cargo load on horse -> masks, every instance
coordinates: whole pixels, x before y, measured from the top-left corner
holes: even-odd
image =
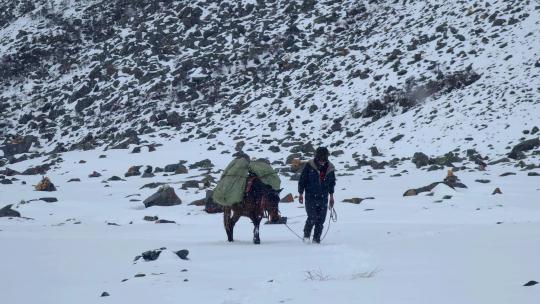
[[[245,195],[248,177],[252,174],[259,178],[261,182],[269,186],[274,190],[279,191],[281,182],[278,175],[274,169],[267,163],[260,160],[250,161],[244,158],[236,158],[227,167],[223,173],[213,193],[213,199],[219,204],[223,206],[231,206],[242,201]]]

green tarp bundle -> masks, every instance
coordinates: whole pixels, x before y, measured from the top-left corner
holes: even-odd
[[[222,206],[230,206],[243,200],[248,176],[250,171],[260,178],[262,182],[270,186],[275,190],[279,190],[280,186],[280,180],[278,174],[274,171],[270,165],[262,161],[249,161],[243,158],[239,158],[233,160],[227,167],[223,173],[213,193],[213,199]]]

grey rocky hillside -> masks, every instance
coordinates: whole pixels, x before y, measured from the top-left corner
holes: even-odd
[[[538,135],[529,123],[539,111],[540,37],[539,2],[526,0],[504,1],[317,1],[313,0],[281,1],[65,0],[0,1],[0,138],[5,159],[15,161],[13,156],[34,149],[41,152],[59,152],[100,147],[125,148],[132,143],[141,144],[141,135],[153,138],[176,136],[181,140],[206,139],[209,149],[217,149],[221,138],[250,141],[254,149],[290,152],[291,142],[321,141],[337,150],[383,143],[393,146],[408,145],[419,151],[430,145],[446,153],[458,146],[465,148],[483,148],[494,153],[506,153],[523,139],[533,139]],[[435,145],[442,138],[449,138],[453,146]],[[441,130],[418,135],[413,132],[430,129]],[[464,125],[470,127],[467,134],[460,133]],[[496,121],[506,120],[511,126]]]

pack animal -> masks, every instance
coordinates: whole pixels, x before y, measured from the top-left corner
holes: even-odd
[[[250,218],[254,226],[253,235],[253,242],[260,245],[259,228],[261,220],[267,215],[270,222],[274,222],[280,219],[279,206],[279,194],[282,189],[278,190],[274,190],[272,187],[265,184],[256,176],[250,176],[248,179],[244,198],[242,202],[229,206],[224,206],[224,226],[229,242],[234,242],[234,226],[242,216]]]

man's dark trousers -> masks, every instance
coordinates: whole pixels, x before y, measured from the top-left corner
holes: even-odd
[[[304,236],[309,237],[314,226],[315,227],[313,236],[313,240],[320,241],[321,235],[323,230],[323,226],[325,221],[328,205],[328,199],[315,197],[311,197],[307,196],[306,199],[305,205],[308,216],[304,229]]]

